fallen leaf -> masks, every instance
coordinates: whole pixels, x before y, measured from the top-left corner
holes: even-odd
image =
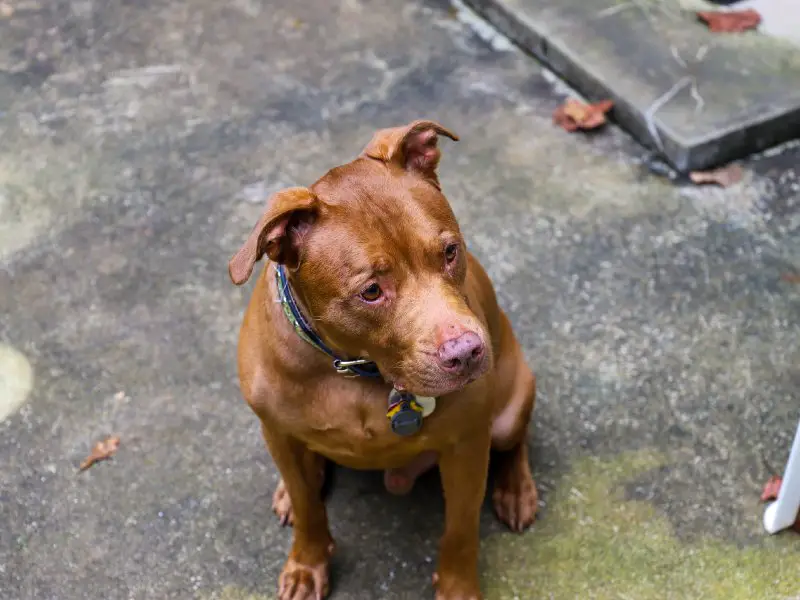
[[[724,167],[707,171],[696,171],[690,172],[690,178],[693,183],[698,184],[717,184],[723,187],[728,187],[737,183],[743,178],[744,172],[741,166],[737,165],[729,165]]]
[[[8,18],[12,17],[15,11],[14,7],[9,4],[4,2],[0,2],[0,18]]]
[[[706,23],[710,31],[724,33],[738,33],[757,28],[761,21],[761,16],[756,10],[750,9],[746,10],[732,11],[703,11],[697,12],[698,18]]]
[[[761,496],[761,502],[768,502],[776,500],[779,494],[782,483],[782,477],[778,476],[772,476],[767,482],[764,487]],[[798,513],[795,523],[789,528],[794,531],[800,533],[800,513]]]
[[[761,496],[761,501],[764,502],[776,500],[782,484],[782,477],[778,476],[772,476],[767,482],[764,487]]]
[[[108,459],[116,452],[120,444],[120,438],[117,436],[111,436],[96,443],[90,454],[81,464],[79,470],[83,471],[87,469],[97,462]]]
[[[781,280],[788,283],[796,284],[800,284],[800,274],[796,273],[785,273],[781,275]]]
[[[557,108],[553,115],[553,121],[567,131],[572,132],[579,130],[588,130],[595,129],[606,123],[606,119],[605,114],[611,110],[614,105],[612,101],[608,100],[602,101],[595,104],[587,104],[572,98],[568,98],[561,106]]]

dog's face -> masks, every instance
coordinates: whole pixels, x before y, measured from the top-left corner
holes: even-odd
[[[295,293],[311,326],[342,357],[364,357],[375,361],[384,376],[397,387],[420,395],[439,396],[455,391],[484,374],[492,362],[491,344],[486,330],[469,306],[465,287],[469,259],[461,232],[449,204],[440,190],[436,172],[439,157],[437,133],[457,138],[436,123],[421,121],[405,127],[378,131],[359,159],[330,171],[309,189],[295,188],[276,193],[248,241],[230,263],[230,275],[237,285],[247,280],[255,261],[266,253],[270,259],[285,264]]]

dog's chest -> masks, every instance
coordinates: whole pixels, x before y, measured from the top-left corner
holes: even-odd
[[[386,386],[367,384],[351,380],[333,379],[316,387],[309,395],[307,401],[291,410],[292,428],[298,436],[308,444],[309,448],[339,463],[353,468],[382,469],[405,464],[421,452],[431,448],[432,435],[440,429],[438,415],[431,415],[425,419],[419,432],[410,436],[401,436],[393,432],[387,415],[390,389]],[[443,434],[439,431],[436,440]]]

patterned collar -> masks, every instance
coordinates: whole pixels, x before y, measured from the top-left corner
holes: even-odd
[[[345,375],[375,378],[382,377],[375,363],[365,359],[344,360],[338,357],[321,339],[314,331],[303,316],[293,296],[283,265],[278,264],[275,270],[279,299],[286,317],[298,335],[310,345],[329,356],[332,360],[334,369],[339,373]]]

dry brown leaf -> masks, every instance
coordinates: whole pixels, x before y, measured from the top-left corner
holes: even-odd
[[[706,23],[710,31],[724,33],[738,33],[757,28],[761,21],[761,17],[759,13],[751,8],[746,10],[721,12],[713,11],[702,11],[697,13],[698,18]]]
[[[764,487],[761,496],[761,501],[764,502],[776,500],[782,484],[782,478],[779,476],[772,476],[767,482]]]
[[[761,496],[761,502],[767,502],[777,500],[782,483],[782,477],[778,476],[772,476],[767,482],[764,487]],[[795,522],[790,528],[792,530],[800,533],[800,513],[799,513]]]
[[[796,273],[785,273],[781,275],[781,279],[785,282],[795,284],[800,284],[800,274]]]
[[[743,178],[744,172],[741,166],[737,165],[729,165],[717,169],[706,171],[696,171],[690,172],[690,178],[693,183],[698,184],[717,184],[723,187],[728,187],[737,183]]]
[[[117,436],[111,436],[96,443],[90,454],[81,464],[79,470],[83,471],[87,469],[97,462],[108,459],[116,452],[120,444],[120,438]]]
[[[557,108],[553,115],[553,121],[565,130],[569,132],[573,132],[579,130],[588,130],[595,129],[606,123],[606,113],[612,109],[614,105],[612,101],[608,100],[603,101],[593,104],[586,104],[570,97],[561,106]]]

